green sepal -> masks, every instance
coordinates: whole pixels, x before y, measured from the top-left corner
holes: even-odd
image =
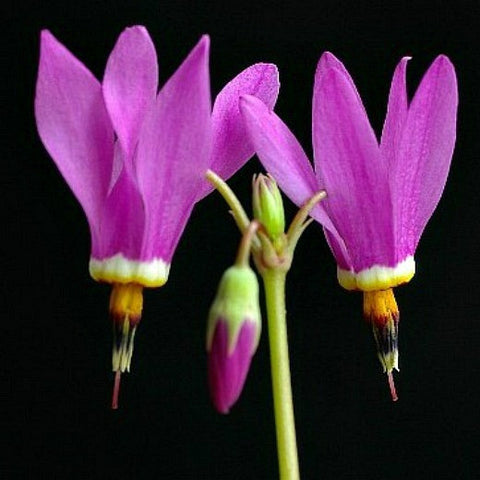
[[[249,321],[257,325],[257,334],[255,348],[258,344],[261,328],[261,315],[259,301],[259,286],[257,277],[255,273],[249,266],[241,265],[234,265],[225,271],[220,281],[216,296],[209,311],[207,330],[207,352],[210,348],[217,323],[222,320],[226,322],[228,328],[229,338],[229,351],[233,351],[235,346],[240,329],[244,322]]]
[[[253,196],[252,200],[254,217],[262,224],[271,239],[275,242],[279,237],[283,236],[285,228],[285,219],[284,208],[281,194],[276,182],[270,175],[266,176],[259,173],[258,177],[253,177]]]

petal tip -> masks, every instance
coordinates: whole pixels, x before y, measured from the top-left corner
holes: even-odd
[[[190,59],[200,63],[204,62],[208,62],[209,53],[210,47],[210,38],[207,34],[203,34],[197,43],[191,51],[187,58],[191,58]]]
[[[141,34],[148,33],[148,31],[146,27],[142,25],[132,25],[130,26],[125,28],[124,31],[139,32],[143,33]]]
[[[40,38],[42,39],[46,38],[45,39],[53,36],[50,31],[49,29],[42,29],[40,32]]]
[[[149,33],[146,27],[142,25],[134,25],[127,27],[121,32],[120,37],[127,35],[142,37],[146,38],[151,41],[151,38]]]
[[[202,50],[207,54],[210,48],[210,36],[207,34],[203,34],[200,39],[197,46],[198,46],[198,48]]]
[[[432,65],[436,65],[440,68],[445,68],[454,70],[454,66],[449,57],[444,54],[439,54],[435,59]]]
[[[56,38],[51,32],[50,30],[46,29],[42,29],[40,33],[40,40],[42,48],[48,47],[52,45],[59,45],[60,43]]]
[[[322,60],[326,62],[331,61],[339,61],[335,55],[331,52],[329,51],[325,51],[321,56],[320,58],[321,62]]]
[[[457,84],[455,67],[449,58],[443,54],[439,54],[434,60],[427,71],[424,78],[428,78],[437,77],[441,78],[445,82],[453,88],[457,88],[456,85]]]
[[[317,67],[316,71],[317,75],[320,71],[324,71],[328,68],[334,68],[340,66],[343,68],[343,64],[340,61],[334,54],[329,51],[325,51],[321,56],[317,64]]]
[[[269,74],[271,76],[275,83],[278,89],[280,86],[280,77],[279,70],[276,64],[270,63],[263,63],[260,65],[263,65],[265,69],[265,72]]]
[[[278,84],[279,82],[279,70],[276,64],[270,63],[260,62],[252,65],[248,68],[245,70],[249,70],[254,71],[260,74],[271,75],[275,79]]]
[[[272,63],[264,63],[260,62],[252,65],[241,72],[234,80],[231,84],[236,81],[235,92],[239,99],[243,97],[251,97],[257,99],[266,104],[269,109],[273,109],[277,99],[280,87],[279,72],[278,67]],[[243,103],[239,100],[239,104]],[[245,100],[248,104],[248,99]]]

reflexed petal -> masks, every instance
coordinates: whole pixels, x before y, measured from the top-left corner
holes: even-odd
[[[240,106],[252,142],[258,156],[264,167],[274,178],[287,197],[298,206],[302,206],[305,202],[324,186],[318,183],[310,163],[304,151],[293,134],[277,115],[255,97],[246,96],[241,99]],[[310,214],[315,219],[331,232],[336,239],[336,244],[342,252],[342,258],[348,258],[344,243],[326,211],[323,201],[314,207]]]
[[[258,99],[247,95],[241,98],[240,106],[251,141],[264,167],[274,178],[282,190],[296,205],[301,206],[312,196],[321,189],[318,185],[311,165],[304,151],[293,134],[277,115]],[[313,216],[326,225],[329,229],[333,227],[320,203],[314,210]]]
[[[380,151],[390,169],[396,158],[404,126],[407,116],[408,103],[406,83],[406,71],[407,63],[411,57],[404,57],[400,61],[395,70],[391,85],[385,121],[383,128],[380,146]]]
[[[380,156],[378,145],[362,104],[349,79],[342,71],[333,68],[316,77],[314,92],[313,119],[313,138],[316,169],[327,192],[327,197],[323,202],[335,226],[347,245],[354,269],[358,271],[376,264],[392,265],[394,261],[394,247],[391,214],[391,202],[386,173],[386,167]]]
[[[108,112],[127,159],[131,158],[147,110],[155,100],[158,78],[157,55],[153,44],[147,31],[144,27],[131,27],[123,31],[109,57],[103,80],[103,93]]]
[[[245,69],[225,86],[216,98],[213,108],[212,117],[212,151],[210,168],[223,179],[227,179],[232,175],[248,160],[254,155],[254,149],[249,140],[239,107],[239,100],[241,95],[246,94],[252,95],[263,101],[269,108],[273,108],[277,98],[279,89],[278,71],[275,65],[259,63]],[[200,193],[199,200],[214,189],[207,181]]]
[[[240,329],[233,351],[229,352],[229,338],[228,327],[226,322],[220,320],[217,324],[213,337],[211,347],[208,356],[208,371],[210,392],[213,403],[219,412],[223,413],[227,413],[239,397],[243,388],[249,369],[252,357],[256,348],[257,326],[253,323],[246,320]]]
[[[205,172],[209,166],[211,139],[211,109],[208,62],[209,42],[208,36],[204,36],[163,88],[158,95],[155,107],[145,121],[141,134],[135,162],[139,188],[144,199],[146,211],[146,227],[143,254],[145,259],[156,257],[169,262],[192,208]]]
[[[113,130],[104,105],[100,84],[86,68],[61,44],[45,29],[41,35],[41,48],[39,70],[36,88],[35,111],[38,131],[43,143],[86,213],[93,235],[99,222],[102,208],[108,191],[112,166],[113,150]]]
[[[336,236],[331,233],[324,227],[324,234],[328,245],[335,259],[338,266],[343,269],[350,271],[353,267],[352,262],[349,255],[345,244],[343,240],[338,236]],[[316,217],[312,214],[313,218]]]
[[[315,82],[320,82],[321,77],[332,69],[336,69],[343,75],[344,79],[349,82],[353,91],[356,95],[360,104],[361,102],[361,98],[351,77],[349,73],[341,61],[337,58],[329,51],[323,53],[318,62],[316,71],[315,76]]]
[[[140,260],[144,229],[144,209],[143,202],[135,182],[127,169],[123,167],[107,198],[99,227],[100,237],[97,241],[92,243],[92,257],[98,260],[109,258],[121,253],[125,258],[132,260]],[[123,163],[122,152],[119,146],[117,145],[115,162],[119,164]]]
[[[396,226],[397,242],[410,253],[414,251],[425,226],[440,198],[446,181],[454,147],[456,131],[456,119],[458,100],[457,83],[454,68],[448,58],[442,55],[435,60],[423,78],[410,106],[399,150],[398,159],[391,173],[390,180],[393,197],[395,198],[394,211]]]
[[[108,60],[103,81],[103,92],[107,108],[116,133],[124,150],[125,158],[130,159],[135,147],[146,112],[155,100],[157,88],[158,72],[157,60],[155,48],[146,29],[140,26],[125,29],[120,36]]]
[[[316,180],[312,167],[304,151],[293,134],[277,115],[260,100],[252,96],[247,95],[241,97],[240,106],[247,130],[256,152],[266,170],[272,175],[286,195],[297,205],[301,205],[313,195],[319,189]]]

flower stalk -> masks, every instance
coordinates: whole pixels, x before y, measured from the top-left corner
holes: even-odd
[[[208,171],[206,177],[214,185],[230,207],[233,216],[239,228],[244,235],[242,242],[249,240],[247,232],[254,236],[251,241],[254,260],[258,270],[262,277],[265,291],[270,352],[272,384],[280,480],[295,480],[300,478],[295,426],[293,399],[291,383],[286,316],[285,286],[287,274],[291,266],[295,247],[302,233],[311,222],[308,216],[313,207],[327,195],[321,191],[312,196],[297,213],[286,234],[275,227],[282,222],[283,212],[283,205],[273,177],[259,175],[253,183],[255,220],[251,222],[234,193],[225,182],[212,171]],[[254,225],[257,221],[266,222],[257,230],[248,227]],[[269,198],[261,197],[268,194]]]
[[[267,312],[273,396],[279,468],[281,479],[295,480],[300,478],[296,437],[290,369],[286,318],[285,295],[286,271],[276,268],[270,268],[265,270],[262,275],[265,293]]]
[[[206,179],[217,189],[231,209],[230,212],[232,215],[237,226],[242,234],[245,233],[249,226],[250,222],[249,218],[243,207],[238,199],[226,182],[213,171],[209,169],[206,173]],[[252,240],[252,248],[254,251],[259,249],[260,245],[259,240],[255,235]]]

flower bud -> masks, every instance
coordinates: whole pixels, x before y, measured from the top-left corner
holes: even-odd
[[[252,198],[254,216],[263,226],[272,240],[275,240],[284,233],[285,225],[285,220],[283,203],[280,191],[275,181],[272,176],[260,174],[253,179],[253,200]]]
[[[227,413],[231,407],[237,400],[243,388],[252,358],[258,346],[261,328],[261,318],[259,302],[259,289],[257,277],[251,267],[235,265],[226,270],[220,282],[216,297],[209,312],[207,332],[208,373],[211,398],[217,410],[222,413]]]

